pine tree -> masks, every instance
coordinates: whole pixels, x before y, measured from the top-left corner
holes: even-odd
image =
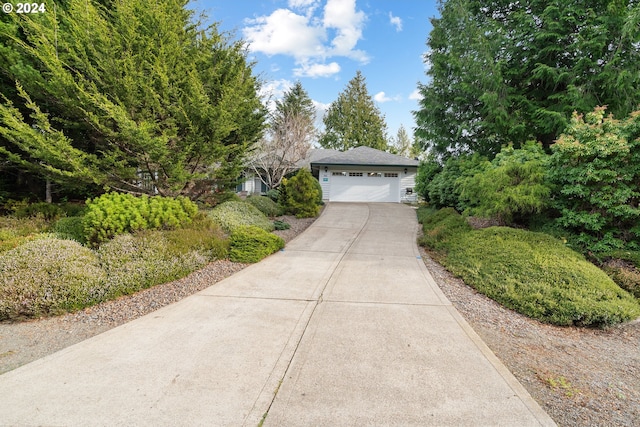
[[[356,76],[349,81],[346,88],[330,106],[323,120],[326,129],[319,141],[320,145],[325,148],[345,151],[358,146],[367,146],[386,151],[388,147],[386,137],[387,128],[384,117],[374,103],[373,98],[369,95],[364,77],[361,72],[357,71]]]

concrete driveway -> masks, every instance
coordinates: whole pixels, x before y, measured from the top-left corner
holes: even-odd
[[[413,208],[398,204],[367,204],[331,203],[311,227],[287,245],[286,249],[195,295],[129,323],[0,376],[0,425],[256,426],[263,422],[265,426],[355,426],[370,425],[433,426],[492,425],[535,426],[555,424],[457,313],[435,283],[421,260],[415,243],[418,226]]]

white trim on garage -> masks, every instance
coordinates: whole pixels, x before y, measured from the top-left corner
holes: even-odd
[[[323,199],[330,201],[349,202],[383,202],[398,203],[402,201],[410,201],[412,194],[411,189],[407,195],[407,188],[413,188],[415,175],[413,172],[405,173],[403,169],[392,167],[348,167],[329,167],[320,171],[319,178],[323,192]]]

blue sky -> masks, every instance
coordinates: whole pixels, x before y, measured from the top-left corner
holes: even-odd
[[[318,108],[318,117],[333,102],[359,70],[363,73],[370,94],[385,117],[389,136],[395,137],[398,128],[403,125],[411,135],[415,123],[411,112],[417,109],[417,83],[426,81],[423,55],[427,48],[426,41],[431,28],[429,18],[438,15],[436,0],[192,0],[189,7],[206,13],[209,21],[219,22],[221,31],[234,31],[236,37],[248,42],[251,58],[256,61],[255,71],[264,83],[264,90],[277,100],[296,80],[300,81]]]

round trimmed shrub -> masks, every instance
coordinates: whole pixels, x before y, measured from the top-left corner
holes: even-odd
[[[283,239],[256,226],[242,226],[237,228],[231,233],[230,240],[230,260],[235,262],[250,263],[254,263],[283,248],[285,244]]]
[[[281,215],[282,209],[279,205],[268,197],[264,196],[258,196],[254,195],[246,198],[246,201],[253,205],[268,217],[275,217]]]
[[[28,242],[0,256],[0,320],[19,317],[33,317],[58,314],[67,311],[77,310],[101,301],[100,290],[106,278],[105,272],[101,268],[97,257],[94,252],[74,241],[48,237]]]

